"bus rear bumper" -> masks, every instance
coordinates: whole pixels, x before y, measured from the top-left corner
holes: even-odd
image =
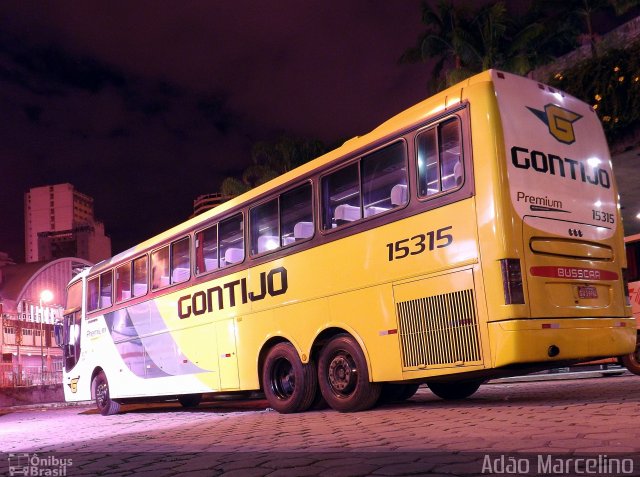
[[[636,345],[636,326],[634,318],[597,318],[547,319],[527,319],[492,322],[488,324],[493,368],[522,363],[537,363],[573,360],[583,360],[624,355],[633,351]]]

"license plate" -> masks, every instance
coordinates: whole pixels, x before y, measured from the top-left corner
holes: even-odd
[[[578,289],[578,294],[580,299],[591,299],[598,298],[598,293],[596,287],[590,286],[579,286]]]

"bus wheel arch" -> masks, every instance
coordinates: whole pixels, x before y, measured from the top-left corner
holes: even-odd
[[[366,410],[374,406],[379,399],[382,387],[380,383],[370,381],[369,364],[362,346],[355,337],[347,333],[339,333],[331,337],[321,349],[318,356],[318,384],[323,397],[332,408],[340,412],[354,412]]]
[[[95,402],[98,410],[103,416],[113,415],[118,413],[120,409],[120,404],[117,402],[111,399],[108,381],[106,374],[101,368],[96,368],[92,374],[91,385],[91,395]]]
[[[284,340],[278,340],[273,346],[268,347],[261,367],[262,389],[271,407],[281,413],[288,413],[303,412],[307,410],[314,404],[317,393],[317,376],[315,364],[313,360],[303,364],[296,348],[291,342]]]

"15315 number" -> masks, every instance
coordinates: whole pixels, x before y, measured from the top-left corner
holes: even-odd
[[[414,236],[386,244],[388,251],[388,260],[390,261],[402,259],[414,255],[418,255],[426,251],[432,251],[436,248],[443,248],[449,246],[453,241],[453,236],[448,231],[452,230],[453,226],[447,226],[434,231],[430,231],[424,234],[418,234]]]

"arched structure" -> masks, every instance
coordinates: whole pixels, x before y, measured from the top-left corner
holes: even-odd
[[[0,268],[0,315],[2,319],[2,331],[0,335],[0,348],[2,359],[0,366],[0,386],[13,385],[24,385],[57,382],[62,362],[61,350],[56,346],[53,335],[53,324],[62,319],[66,294],[66,286],[73,276],[93,263],[83,259],[72,257],[66,257],[47,262],[36,262],[21,264],[9,264]]]

